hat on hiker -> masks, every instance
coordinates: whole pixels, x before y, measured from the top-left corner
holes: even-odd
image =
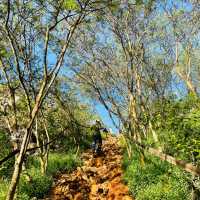
[[[98,118],[95,122],[95,125],[100,127],[101,125],[100,119],[99,121]]]

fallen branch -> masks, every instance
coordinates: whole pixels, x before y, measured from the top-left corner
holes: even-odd
[[[148,147],[143,144],[139,143],[138,141],[134,141],[139,147],[145,150],[152,155],[153,155],[160,158],[160,159],[168,162],[169,163],[180,167],[184,170],[194,175],[199,176],[200,176],[200,168],[196,166],[195,166],[191,163],[187,163],[187,162],[183,160],[179,160],[174,157],[169,155],[162,152],[158,149],[152,148],[153,147]]]
[[[18,150],[15,150],[9,153],[7,156],[0,160],[0,165],[1,165],[8,160],[13,157],[20,152],[20,149],[16,149]],[[34,151],[42,147],[48,146],[48,145],[52,143],[58,139],[57,135],[56,137],[47,143],[37,147],[30,148],[26,150],[26,154],[28,152]],[[58,138],[60,139],[64,137],[64,135],[62,135]]]

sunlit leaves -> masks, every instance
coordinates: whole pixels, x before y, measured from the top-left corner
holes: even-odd
[[[78,8],[78,4],[76,0],[64,0],[62,7],[63,9],[70,10],[74,10]]]
[[[0,51],[0,55],[1,57],[5,57],[7,53],[5,49],[3,47]]]
[[[199,122],[200,114],[198,106],[200,100],[194,96],[190,95],[188,97],[182,100],[176,101],[172,100],[172,99],[165,103],[164,108],[163,106],[164,112],[156,115],[155,122],[157,125],[157,129],[159,133],[161,141],[162,141],[165,147],[166,152],[178,157],[182,159],[189,160],[191,159],[192,152],[196,152],[196,156],[200,154],[195,149],[200,149],[200,124]],[[164,115],[165,120],[162,120],[163,116],[160,115]]]
[[[118,11],[120,4],[121,3],[117,1],[115,2],[114,2],[109,5],[109,9],[110,9],[112,13],[114,13]]]
[[[143,0],[136,0],[136,5],[142,5],[143,4]]]

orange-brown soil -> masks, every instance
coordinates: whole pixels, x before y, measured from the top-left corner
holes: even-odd
[[[122,153],[120,148],[118,145],[118,139],[115,137],[109,137],[104,141],[103,148],[103,153],[95,158],[90,150],[82,154],[83,166],[78,168],[70,174],[62,174],[56,179],[55,183],[50,192],[49,197],[45,200],[132,200],[133,198],[129,196],[128,191],[128,187],[123,183],[122,178],[122,168],[121,170]]]

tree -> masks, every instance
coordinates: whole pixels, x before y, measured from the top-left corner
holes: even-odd
[[[6,103],[2,105],[4,116],[9,128],[11,136],[16,138],[23,137],[21,144],[16,144],[20,146],[20,152],[16,160],[13,175],[7,197],[8,200],[13,199],[21,170],[24,156],[30,140],[34,123],[43,102],[55,80],[58,73],[65,62],[65,55],[70,43],[72,37],[75,31],[82,22],[86,16],[95,10],[102,7],[93,7],[93,3],[89,1],[61,1],[57,2],[51,1],[18,1],[16,2],[8,0],[3,2],[1,6],[1,38],[4,38],[1,42],[1,52],[0,56],[1,64],[1,75],[4,77],[2,83],[6,85],[6,90],[3,91],[4,94],[9,94],[4,99]],[[17,100],[19,97],[22,102],[25,96],[26,109],[24,111],[26,117],[25,122],[20,123],[18,115],[22,114],[22,110],[18,110],[17,105]],[[8,120],[7,114],[10,110],[13,114],[13,120]],[[56,59],[52,61],[51,57]],[[20,93],[20,97],[16,95]]]
[[[151,115],[147,102],[151,101],[155,94],[159,99],[161,95],[163,95],[170,78],[171,68],[161,71],[164,73],[161,76],[159,67],[166,65],[153,56],[151,60],[147,58],[151,52],[147,47],[150,35],[155,33],[150,30],[151,23],[150,19],[153,17],[151,5],[153,9],[153,4],[149,5],[133,5],[128,3],[127,5],[119,5],[114,11],[111,9],[106,10],[104,17],[100,22],[96,23],[94,22],[89,25],[88,32],[83,31],[82,40],[79,46],[79,50],[82,56],[79,53],[76,58],[81,64],[80,68],[74,67],[73,69],[78,75],[84,84],[87,85],[86,92],[90,92],[92,96],[96,96],[109,112],[111,117],[114,115],[120,119],[125,127],[129,129],[130,137],[134,137],[138,139],[142,137],[146,137],[146,128],[148,127],[152,132],[155,140],[158,140],[151,121],[150,119],[144,119],[143,123],[140,118],[146,118]],[[166,78],[162,81],[160,77],[164,74]],[[145,15],[141,17],[141,13],[145,12]],[[73,65],[78,66],[77,61]]]

